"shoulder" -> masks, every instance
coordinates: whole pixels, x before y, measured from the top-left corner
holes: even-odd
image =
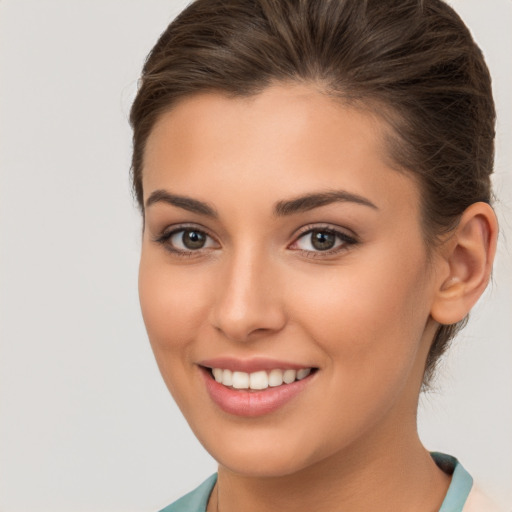
[[[473,479],[470,475],[455,457],[437,452],[430,453],[439,468],[452,477],[451,483],[439,512],[504,512],[474,484]]]
[[[211,476],[194,490],[163,509],[159,512],[205,512],[209,498],[217,479],[217,474]]]
[[[500,508],[485,494],[481,490],[477,485],[474,485],[469,494],[467,500],[463,509],[463,512],[505,512]]]

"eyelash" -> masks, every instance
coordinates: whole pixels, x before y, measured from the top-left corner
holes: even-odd
[[[333,235],[342,242],[341,244],[334,248],[321,251],[322,250],[312,251],[311,250],[295,249],[295,250],[301,253],[304,257],[311,258],[323,258],[336,255],[349,250],[351,246],[358,244],[359,240],[354,236],[352,236],[329,225],[310,225],[304,227],[302,231],[297,235],[292,245],[296,244],[300,239],[314,232],[327,233]]]
[[[314,232],[328,233],[335,236],[341,243],[336,247],[322,251],[320,250],[315,251],[300,249],[293,249],[308,258],[319,258],[331,256],[346,251],[351,247],[359,243],[356,237],[347,234],[330,226],[324,225],[310,225],[304,227],[294,240],[288,247],[295,244],[301,239]],[[169,243],[170,239],[175,235],[181,232],[190,231],[194,231],[214,240],[216,239],[205,230],[192,225],[180,225],[169,231],[165,231],[155,238],[154,241],[164,246],[166,250],[179,257],[187,258],[200,256],[202,249],[192,250],[188,250],[177,249]]]
[[[165,230],[153,240],[156,242],[164,246],[166,250],[179,257],[189,258],[200,256],[201,249],[195,250],[183,250],[174,248],[170,243],[170,239],[175,235],[181,232],[192,231],[199,233],[213,240],[216,240],[203,228],[199,228],[193,225],[180,225],[169,231]]]

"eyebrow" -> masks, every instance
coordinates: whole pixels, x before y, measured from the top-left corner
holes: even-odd
[[[207,203],[186,196],[176,195],[164,190],[160,189],[154,191],[148,198],[145,205],[146,208],[156,203],[160,203],[161,202],[172,205],[185,210],[212,218],[217,218],[218,214],[216,210]]]
[[[274,216],[286,216],[307,211],[334,203],[339,202],[349,202],[369,207],[378,210],[377,206],[369,200],[356,194],[341,190],[311,193],[300,196],[290,200],[280,201],[275,204],[274,211]],[[214,207],[205,202],[201,201],[185,196],[173,194],[165,190],[160,189],[152,192],[145,204],[146,208],[156,203],[163,202],[191,212],[213,218],[218,218],[218,214]]]
[[[341,190],[330,191],[306,194],[293,199],[276,203],[274,210],[274,215],[279,216],[285,216],[307,211],[323,206],[337,202],[349,202],[359,204],[376,210],[380,209],[376,205],[369,200],[356,194]]]

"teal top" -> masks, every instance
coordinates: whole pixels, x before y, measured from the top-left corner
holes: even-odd
[[[463,508],[473,484],[473,479],[455,457],[433,451],[432,456],[439,467],[448,474],[452,474],[452,480],[442,505],[439,512],[462,512]],[[209,498],[217,479],[217,474],[213,474],[197,488],[159,512],[206,512],[206,508]]]

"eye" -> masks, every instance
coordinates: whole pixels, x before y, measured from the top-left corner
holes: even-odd
[[[199,251],[203,249],[216,248],[218,245],[213,238],[203,231],[202,230],[190,227],[192,228],[183,228],[175,229],[169,232],[162,234],[156,241],[164,245],[169,251],[176,253],[189,253]]]
[[[309,230],[303,234],[294,242],[290,248],[303,251],[312,252],[321,252],[332,253],[342,249],[350,245],[357,243],[355,239],[342,232],[329,228],[315,228]]]
[[[183,250],[196,250],[204,248],[207,244],[209,237],[203,232],[196,230],[190,229],[186,229],[174,233],[169,239],[169,241],[175,248]]]

